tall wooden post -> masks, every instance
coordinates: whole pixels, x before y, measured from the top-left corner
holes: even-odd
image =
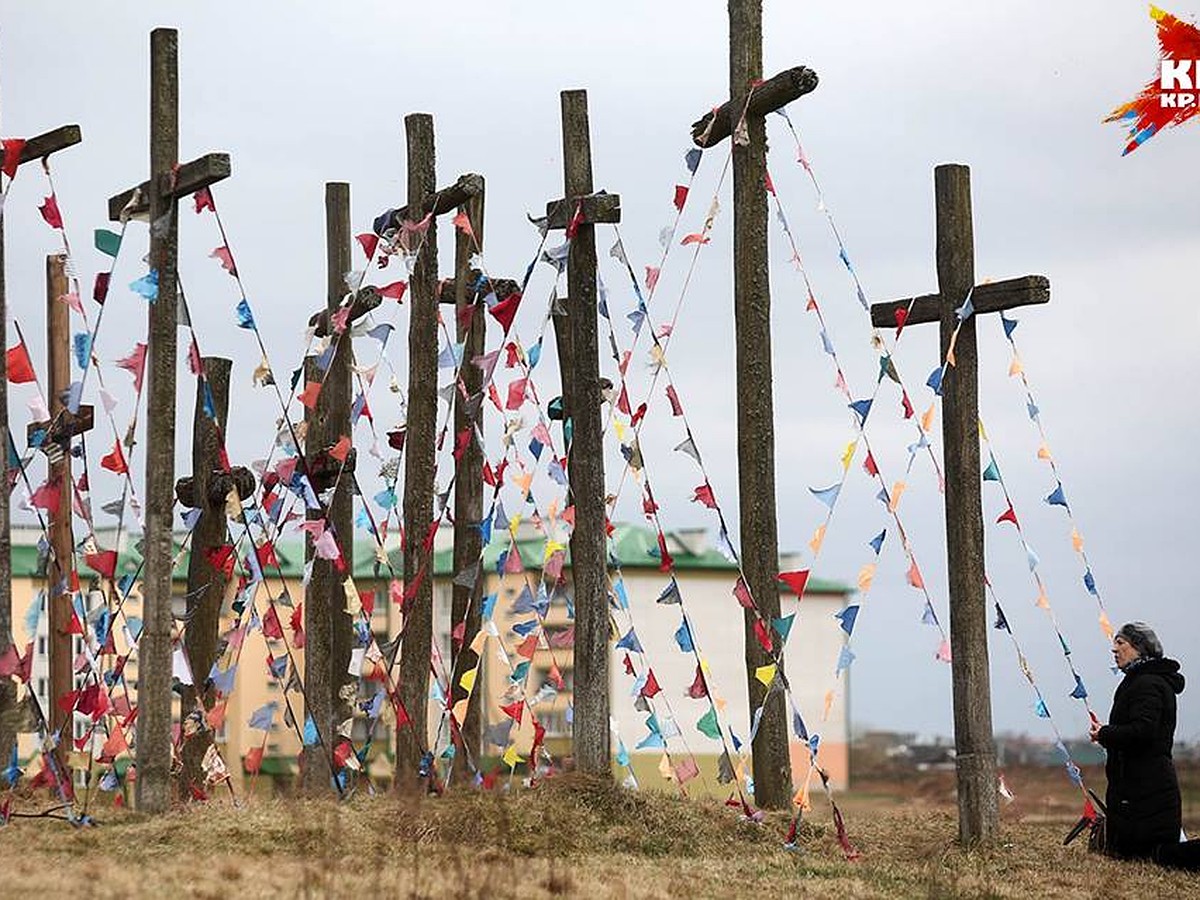
[[[573,738],[576,768],[586,773],[611,774],[610,747],[609,606],[606,579],[606,524],[597,312],[597,269],[594,224],[578,222],[568,252],[568,322],[571,350],[564,396],[570,401],[573,438],[568,450],[569,482],[575,510],[575,522],[570,541],[571,565],[576,616]],[[574,215],[575,200],[594,191],[586,90],[569,90],[561,93],[565,198],[568,218]]]
[[[746,116],[747,143],[733,142],[734,284],[739,491],[741,554],[744,575],[762,617],[769,621],[781,615],[778,582],[779,561],[775,485],[775,455],[767,223],[765,119]],[[772,661],[772,655],[762,648],[753,632],[757,619],[752,609],[744,611],[744,634],[749,706],[752,712],[766,703],[752,747],[756,802],[765,808],[785,809],[791,801],[791,778],[787,718],[783,691],[769,692],[754,675],[756,669]],[[730,0],[730,103],[738,116],[753,83],[762,79],[762,0]]]
[[[935,169],[937,294],[872,305],[872,322],[878,327],[940,322],[942,360],[957,329],[954,366],[946,368],[942,380],[946,526],[948,555],[953,696],[960,841],[969,846],[992,839],[999,830],[996,756],[992,728],[988,658],[988,608],[986,603],[978,417],[978,386],[975,315],[1049,301],[1049,280],[1037,275],[974,286],[973,232],[969,167],[943,164]],[[963,309],[969,296],[972,310]]]
[[[306,411],[306,440],[307,468],[319,493],[338,483],[327,508],[327,526],[334,530],[346,565],[346,573],[340,573],[333,561],[311,557],[312,571],[306,593],[305,691],[308,703],[307,713],[317,726],[320,744],[305,748],[304,784],[309,793],[329,790],[331,754],[340,724],[351,715],[351,705],[342,690],[350,680],[348,672],[354,628],[346,609],[344,581],[353,568],[353,505],[352,478],[337,478],[339,468],[327,458],[328,450],[344,436],[351,436],[351,370],[353,355],[350,336],[325,328],[336,348],[324,373],[309,359],[306,379],[323,381],[315,410]],[[351,266],[350,185],[334,181],[325,185],[327,272],[326,312],[330,322],[349,291],[345,277]],[[320,511],[310,511],[309,518],[322,518]]]
[[[452,701],[458,702],[466,693],[459,684],[462,673],[483,662],[470,648],[481,626],[480,604],[484,579],[481,569],[482,537],[478,527],[483,511],[483,480],[482,416],[469,413],[470,400],[482,391],[482,370],[470,362],[485,352],[486,316],[479,294],[471,283],[470,259],[476,251],[483,253],[485,190],[481,182],[480,191],[460,208],[467,216],[474,237],[460,229],[456,232],[455,269],[455,303],[458,341],[465,343],[463,357],[464,365],[460,366],[461,389],[455,396],[455,435],[470,428],[471,434],[458,461],[455,484],[453,569],[454,575],[451,617],[452,629],[463,623],[463,634],[456,640],[452,638]],[[469,756],[478,757],[482,737],[480,692],[472,692],[460,729],[461,740]],[[459,577],[469,570],[474,573],[470,583],[461,583]],[[472,310],[469,319],[465,319],[467,308]]]
[[[13,476],[8,467],[8,444],[12,439],[9,432],[7,356],[0,353],[0,464],[0,655],[12,644],[12,591],[10,505],[9,481]],[[80,126],[68,125],[29,139],[22,149],[18,166],[36,159],[42,159],[59,150],[79,143],[82,139]],[[16,685],[9,679],[0,679],[0,761],[7,765],[17,735],[9,727],[11,717],[6,714],[16,701]],[[7,349],[7,313],[4,246],[4,217],[0,214],[0,349]]]
[[[172,553],[177,349],[177,204],[162,192],[162,182],[178,162],[178,32],[160,28],[151,33],[151,65],[149,214],[151,223],[150,268],[158,274],[157,300],[149,305],[147,432],[147,458],[155,462],[147,467],[145,489],[145,576],[143,584],[143,632],[139,642],[138,677],[137,802],[139,810],[156,814],[169,806],[171,758]]]
[[[403,788],[417,771],[428,741],[427,707],[432,635],[433,582],[429,556],[422,545],[433,520],[437,397],[437,356],[438,278],[436,216],[432,216],[421,241],[410,281],[409,369],[405,451],[404,520],[404,577],[406,586],[415,585],[419,572],[421,580],[414,593],[406,598],[402,631],[400,701],[413,725],[396,729],[396,785]],[[407,208],[415,220],[436,189],[434,130],[432,115],[414,113],[405,117],[407,152]]]
[[[205,722],[199,722],[195,733],[189,735],[187,717],[212,709],[215,692],[204,687],[216,658],[222,603],[229,580],[222,570],[213,565],[207,552],[225,543],[228,533],[224,502],[214,503],[211,494],[215,475],[221,468],[222,433],[217,423],[227,423],[232,360],[218,357],[203,357],[204,380],[198,377],[193,421],[191,503],[186,504],[202,511],[192,533],[187,586],[187,624],[183,639],[185,652],[192,669],[194,685],[184,687],[181,694],[183,795],[187,797],[189,785],[203,786],[205,779],[201,763],[213,737]],[[210,390],[215,420],[206,413],[205,383]]]
[[[73,734],[73,715],[60,706],[59,699],[72,690],[74,677],[71,626],[73,614],[70,580],[73,564],[71,456],[69,452],[55,453],[50,465],[49,481],[59,487],[59,508],[50,518],[49,536],[52,550],[51,563],[48,568],[49,593],[49,692],[50,731],[60,734],[56,754],[62,771],[66,771],[67,756],[72,746]],[[59,299],[69,292],[65,255],[53,254],[46,257],[47,338],[49,411],[52,422],[63,415],[66,407],[63,398],[70,384],[70,308]],[[69,451],[69,438],[61,449]]]

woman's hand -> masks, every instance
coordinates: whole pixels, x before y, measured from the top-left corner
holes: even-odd
[[[1093,717],[1089,729],[1089,737],[1092,742],[1098,742],[1098,736],[1100,731],[1103,726],[1098,720]]]

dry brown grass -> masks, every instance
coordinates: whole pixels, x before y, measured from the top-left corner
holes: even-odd
[[[781,848],[785,818],[772,814],[762,826],[741,821],[733,809],[651,793],[631,793],[583,778],[566,778],[511,796],[463,792],[437,799],[357,798],[345,804],[296,800],[260,801],[239,810],[218,803],[187,807],[153,820],[126,813],[106,813],[100,827],[75,831],[61,822],[21,819],[0,832],[0,882],[4,896],[155,897],[458,897],[462,898],[617,897],[775,897],[801,893],[809,897],[984,897],[1055,898],[1200,896],[1200,878],[1089,856],[1081,846],[1061,847],[1064,822],[1010,808],[1000,845],[967,853],[954,846],[955,820],[936,787],[933,798],[902,803],[877,787],[874,797],[847,796],[852,837],[865,856],[857,863],[846,862],[835,843],[827,809],[815,809],[798,853]]]

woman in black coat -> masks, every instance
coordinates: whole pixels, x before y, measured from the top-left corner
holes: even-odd
[[[1091,739],[1107,749],[1107,854],[1121,858],[1155,858],[1160,845],[1179,845],[1181,830],[1181,796],[1172,758],[1173,737],[1176,724],[1176,696],[1185,688],[1178,661],[1164,658],[1162,645],[1152,629],[1141,622],[1125,624],[1113,640],[1113,656],[1124,677],[1116,690],[1108,725],[1093,724],[1090,731]]]

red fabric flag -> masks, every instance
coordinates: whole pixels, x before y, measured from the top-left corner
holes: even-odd
[[[702,233],[692,233],[687,235],[682,239],[681,244],[685,246],[689,244],[697,243],[698,244],[707,244],[711,239]]]
[[[676,185],[674,191],[674,196],[673,203],[676,209],[681,212],[683,210],[689,191],[688,187],[683,185]]]
[[[328,452],[330,457],[339,462],[345,462],[352,447],[352,442],[349,436],[344,435],[339,438],[336,444],[331,447]]]
[[[624,672],[628,675],[634,675],[635,673],[631,658],[628,653],[625,653],[623,660]]]
[[[237,271],[230,248],[225,244],[214,249],[209,256],[218,260],[224,269],[231,275],[237,277]]]
[[[460,211],[454,217],[452,221],[453,226],[469,237],[473,238],[474,234],[470,219],[465,211]]]
[[[196,192],[193,196],[194,206],[195,212],[198,214],[207,209],[215,212],[215,205],[209,188],[205,187]]]
[[[634,412],[630,419],[631,426],[636,427],[645,415],[647,411],[647,404],[643,401]]]
[[[489,312],[501,325],[506,336],[510,328],[522,298],[520,291],[515,291],[489,308]]]
[[[263,758],[264,748],[261,746],[251,748],[246,754],[243,763],[245,772],[249,774],[257,774],[261,769]]]
[[[683,409],[673,385],[668,385],[666,389],[667,396],[670,402],[672,409],[672,414],[677,417],[683,415]]]
[[[84,559],[85,564],[94,571],[110,579],[114,578],[117,561],[117,552],[113,550],[103,550],[98,552],[85,554]]]
[[[309,381],[302,392],[298,396],[302,404],[307,408],[315,411],[321,388],[321,383],[317,381]]]
[[[378,236],[373,233],[365,233],[356,235],[355,239],[362,248],[364,253],[369,260],[373,257],[379,240]]]
[[[878,475],[878,469],[872,454],[869,450],[863,464],[863,468],[869,475],[874,476]]]
[[[270,605],[267,610],[262,619],[262,631],[265,638],[278,640],[283,638],[283,630],[274,605]]]
[[[764,621],[761,619],[755,620],[754,629],[755,635],[758,641],[765,651],[771,652],[773,648],[772,643],[772,639]]]
[[[710,485],[707,482],[699,486],[694,490],[693,502],[699,502],[710,508],[717,509],[718,505],[714,496]]]
[[[902,391],[902,403],[905,419],[912,418],[914,414],[914,409],[908,396],[906,391]]]
[[[660,561],[659,570],[664,573],[671,571],[674,565],[674,561],[666,545],[665,535],[659,530],[657,536],[658,545],[660,553]]]
[[[6,354],[7,372],[8,382],[16,384],[34,382],[36,378],[28,352],[23,343],[18,343],[15,347],[8,349]]]
[[[63,223],[61,215],[55,195],[51,194],[50,196],[46,197],[43,205],[38,208],[44,220],[53,228],[59,230],[63,229]]]
[[[733,592],[734,596],[738,601],[740,606],[746,609],[755,609],[755,604],[747,584],[740,575],[736,580]]]
[[[147,343],[138,342],[127,356],[116,361],[117,366],[133,374],[135,392],[140,394],[143,382],[147,349]]]
[[[899,337],[908,319],[908,310],[902,306],[896,309],[894,314],[896,323],[896,337]]]
[[[701,666],[697,664],[694,680],[687,690],[686,695],[693,699],[701,699],[708,696],[704,675]]]
[[[128,468],[119,440],[114,443],[113,450],[102,458],[100,462],[101,467],[117,474],[127,474]]]
[[[565,236],[568,241],[574,239],[577,233],[579,226],[584,223],[584,219],[582,207],[582,202],[579,202],[571,219],[567,225],[565,232]]]
[[[266,569],[280,566],[279,564],[274,544],[268,540],[261,545],[255,548],[257,559],[260,567]]]
[[[102,760],[111,762],[115,757],[129,749],[123,730],[119,727],[113,727],[101,750],[101,756]]]
[[[1019,528],[1020,527],[1013,507],[1010,504],[1008,508],[997,520],[997,524],[1005,521],[1009,521]]]
[[[798,597],[802,596],[809,576],[809,570],[798,570],[800,571],[784,572],[778,574],[778,579],[788,585]]]
[[[227,577],[231,576],[233,570],[235,555],[234,547],[228,543],[210,548],[205,548],[203,552],[206,559],[213,568],[221,572]]]
[[[516,722],[518,726],[521,724],[524,706],[524,702],[520,700],[508,705],[499,707],[503,712]]]
[[[765,188],[771,195],[776,196],[775,188],[771,177],[768,170],[764,174],[764,182]]]
[[[27,140],[19,138],[11,138],[2,140],[3,148],[3,158],[2,171],[10,179],[14,178],[20,164],[20,158]]]
[[[47,481],[37,488],[30,497],[30,501],[34,507],[45,510],[51,518],[56,516],[60,507],[61,495],[61,485],[57,482]]]
[[[382,286],[375,288],[381,297],[397,300],[396,301],[401,303],[408,286],[406,281],[398,281]]]
[[[109,287],[111,274],[106,272],[101,272],[96,274],[93,290],[93,300],[100,305],[103,305],[106,299]]]
[[[919,589],[924,589],[923,579],[915,559],[913,559],[907,574],[908,583],[913,587]]]
[[[646,681],[641,691],[641,695],[647,698],[652,698],[656,695],[661,692],[661,688],[654,675],[652,669],[648,669]]]
[[[509,385],[506,405],[506,409],[511,410],[516,410],[520,408],[524,401],[526,387],[528,379],[522,378],[514,381]]]

